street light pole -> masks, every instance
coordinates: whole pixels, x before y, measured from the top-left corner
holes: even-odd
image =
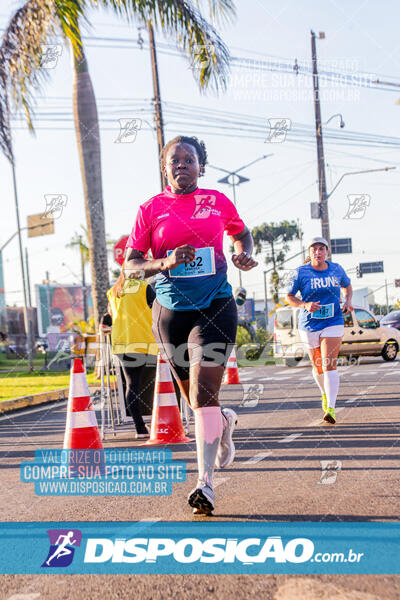
[[[17,226],[20,258],[20,264],[23,288],[24,308],[24,312],[25,324],[27,339],[28,367],[31,372],[33,371],[33,360],[32,339],[31,324],[29,316],[26,283],[23,253],[19,211],[16,177],[14,160],[11,160],[13,183],[14,196],[16,213]]]
[[[319,191],[320,213],[322,236],[328,243],[330,249],[330,234],[326,182],[325,165],[321,121],[320,99],[319,90],[319,82],[317,66],[316,41],[315,33],[311,30],[311,43],[313,74],[313,86],[315,117],[316,138],[317,148],[318,170]]]
[[[341,182],[346,176],[353,175],[376,172],[387,171],[392,170],[397,168],[393,166],[391,167],[387,167],[375,169],[371,169],[359,171],[351,172],[344,173],[339,179],[327,196],[328,200],[330,198]]]
[[[266,274],[267,276],[267,271],[263,271],[264,285],[264,292],[265,312],[265,328],[267,331],[268,327],[268,313],[267,294],[267,279]]]
[[[260,157],[248,163],[233,171],[230,171],[226,169],[209,164],[208,163],[208,167],[218,170],[228,174],[223,178],[217,181],[219,183],[229,184],[232,188],[233,196],[233,202],[236,208],[237,203],[236,190],[236,186],[242,183],[250,181],[249,178],[238,175],[239,172],[259,161],[274,155],[272,154],[268,154]],[[242,288],[242,273],[239,269],[239,284]]]
[[[81,272],[82,284],[83,302],[84,316],[84,320],[86,323],[88,319],[87,298],[87,294],[85,276],[85,267],[84,260],[83,247],[82,236],[79,236],[79,241],[81,260]]]

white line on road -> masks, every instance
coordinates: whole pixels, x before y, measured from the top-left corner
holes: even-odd
[[[256,463],[262,460],[268,456],[272,454],[272,450],[269,450],[262,452],[255,455],[249,459],[245,461],[244,460],[244,464]]]
[[[288,436],[287,436],[281,440],[278,441],[278,443],[288,443],[294,440],[302,435],[302,433],[294,433],[296,434],[291,434]]]
[[[272,377],[263,378],[259,378],[256,380],[261,381],[277,381],[279,382],[283,380],[290,379],[292,378],[289,376],[278,377],[270,376]]]
[[[359,398],[357,397],[353,397],[355,398],[351,398],[345,401],[345,403],[349,403],[359,400]]]
[[[8,600],[35,600],[40,598],[42,594],[38,593],[16,593],[18,594],[14,594],[7,599]]]

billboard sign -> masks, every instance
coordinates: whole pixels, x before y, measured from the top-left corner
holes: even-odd
[[[35,288],[37,307],[39,336],[43,337],[53,333],[62,333],[70,330],[74,321],[79,320],[84,320],[84,300],[83,287],[79,285],[43,284],[36,284]],[[89,318],[93,316],[93,305],[90,290],[86,288],[87,292],[88,314]]]

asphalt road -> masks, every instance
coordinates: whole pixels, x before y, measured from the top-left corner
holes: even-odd
[[[341,384],[337,405],[337,425],[331,426],[323,423],[318,390],[312,378],[310,367],[262,367],[240,369],[241,385],[224,386],[220,396],[221,403],[236,410],[239,420],[235,435],[236,459],[232,466],[215,474],[216,498],[215,521],[398,521],[400,516],[399,493],[400,362],[387,363],[379,359],[363,359],[361,364],[340,368]],[[323,598],[365,600],[400,598],[400,576],[254,576],[250,575],[188,576],[118,576],[84,575],[40,576],[1,576],[2,599],[33,600],[45,598],[139,598],[149,600],[172,598],[249,598],[253,596],[278,600]],[[204,517],[193,517],[186,502],[186,496],[196,482],[195,442],[171,446],[174,458],[186,461],[188,476],[186,483],[174,484],[173,495],[166,497],[41,497],[34,495],[33,484],[20,483],[19,468],[21,461],[33,459],[34,449],[62,447],[65,422],[65,404],[0,417],[1,496],[0,507],[3,521],[138,521],[142,520],[187,521]],[[138,448],[142,445],[127,431],[114,438],[107,436],[105,447]],[[244,402],[244,388],[255,383],[252,403]]]

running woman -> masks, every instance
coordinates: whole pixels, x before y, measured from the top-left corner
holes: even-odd
[[[302,341],[306,345],[313,367],[313,375],[322,395],[322,408],[324,412],[324,421],[332,424],[336,423],[335,408],[339,385],[339,375],[337,369],[337,359],[344,331],[344,320],[343,315],[352,311],[352,287],[348,276],[340,265],[327,260],[329,250],[327,241],[321,237],[314,237],[309,244],[309,253],[310,261],[296,269],[287,290],[286,301],[292,306],[302,308],[299,315],[299,330]],[[344,288],[344,305],[340,307],[340,288]],[[298,291],[301,295],[301,299],[295,296]]]
[[[219,408],[218,396],[225,367],[236,338],[237,322],[237,310],[231,287],[227,280],[227,265],[223,250],[223,235],[225,230],[233,243],[235,253],[232,257],[233,265],[243,271],[248,271],[258,264],[252,257],[253,242],[249,231],[240,218],[233,203],[220,191],[198,188],[198,178],[204,174],[207,157],[206,146],[195,137],[178,136],[165,145],[161,154],[161,166],[169,182],[164,191],[140,206],[127,246],[127,267],[134,274],[143,269],[146,278],[156,274],[156,299],[153,305],[153,333],[161,351],[169,363],[183,395],[194,411],[198,469],[198,481],[187,500],[195,513],[210,514],[214,508],[213,474],[215,465],[220,469],[232,464],[235,452],[232,435],[237,419],[236,413],[228,408]],[[144,255],[151,248],[153,260],[145,260]]]

